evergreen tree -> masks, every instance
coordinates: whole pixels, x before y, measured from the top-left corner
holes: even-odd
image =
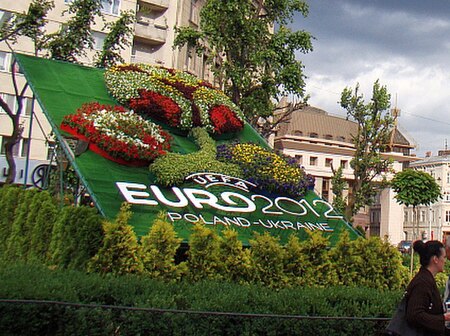
[[[103,236],[102,223],[102,218],[95,209],[83,206],[75,207],[70,206],[62,209],[61,214],[55,223],[52,234],[52,238],[50,246],[50,257],[53,264],[60,267],[73,269],[86,270],[88,261],[97,253],[102,243]]]
[[[202,223],[196,223],[193,227],[189,243],[188,259],[187,264],[189,273],[188,276],[191,280],[197,281],[203,279],[221,279],[221,274],[220,237],[212,230],[208,228]]]
[[[31,240],[31,229],[33,228],[27,226],[27,218],[31,204],[37,192],[37,189],[30,189],[22,192],[24,197],[21,197],[21,201],[17,209],[17,214],[13,223],[10,237],[7,239],[6,250],[6,258],[11,261],[16,260],[26,260],[26,258]]]
[[[130,208],[130,204],[123,203],[116,219],[113,223],[105,221],[103,225],[104,236],[103,239],[103,244],[96,254],[88,264],[88,270],[104,274],[111,273],[116,275],[120,275],[130,273],[143,273],[142,253],[135,234],[132,228],[128,223],[132,215]]]
[[[303,282],[303,277],[305,276],[306,268],[306,260],[307,256],[303,252],[301,243],[297,235],[290,235],[287,243],[284,247],[285,252],[285,256],[283,261],[284,265],[284,271],[288,279],[289,284],[296,285],[301,285]]]
[[[2,196],[0,202],[0,256],[3,256],[6,250],[7,241],[11,234],[14,221],[15,220],[16,210],[20,201],[21,191],[20,187],[14,186],[5,186],[1,188],[2,190]]]
[[[173,225],[166,220],[166,214],[162,212],[158,216],[153,222],[149,233],[141,238],[141,243],[143,254],[144,269],[151,277],[158,278],[165,280],[179,280],[183,274],[185,274],[187,270],[184,262],[177,265],[175,263],[175,255],[179,247],[182,240],[181,238],[177,238]]]
[[[220,244],[220,253],[222,260],[222,275],[224,279],[231,282],[246,283],[250,283],[253,268],[249,249],[244,249],[242,243],[238,238],[238,234],[234,229],[229,228],[221,233],[223,234]]]
[[[337,284],[338,278],[335,270],[330,259],[330,255],[328,251],[329,245],[328,239],[319,231],[314,231],[309,234],[309,238],[301,243],[301,248],[302,252],[305,256],[304,275],[302,279],[302,285],[317,287],[324,287]]]
[[[40,261],[46,263],[49,261],[49,257],[48,253],[54,224],[59,212],[54,200],[48,191],[43,191],[42,192],[36,193],[31,204],[30,209],[32,209],[35,216],[31,217],[30,214],[27,219],[27,225],[33,220],[33,225],[31,228],[31,237],[30,248],[27,259],[31,261]]]
[[[279,239],[270,235],[270,234],[266,232],[263,234],[255,233],[254,239],[250,240],[252,261],[254,265],[254,280],[270,287],[282,287],[286,285],[287,281],[286,275],[284,274],[283,263],[285,257],[284,254],[284,250],[280,244]]]
[[[354,247],[354,243],[350,239],[348,232],[345,231],[340,234],[339,240],[335,246],[330,250],[330,257],[332,261],[337,274],[338,280],[338,285],[350,286],[357,285],[358,277],[358,270],[355,266],[354,259],[358,257],[355,254]]]

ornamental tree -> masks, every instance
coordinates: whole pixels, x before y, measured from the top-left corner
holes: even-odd
[[[391,159],[382,157],[382,152],[387,149],[389,142],[389,138],[393,129],[395,119],[388,112],[390,105],[390,96],[385,86],[381,86],[378,80],[373,85],[371,102],[364,103],[364,98],[359,89],[359,84],[357,84],[354,90],[348,87],[344,89],[341,95],[340,106],[347,110],[347,118],[356,122],[357,126],[357,130],[356,134],[352,135],[352,141],[355,147],[354,157],[350,162],[354,177],[353,182],[349,187],[350,191],[347,200],[345,211],[345,216],[349,221],[356,214],[361,207],[372,204],[374,197],[378,191],[385,187],[386,180],[383,174],[391,168]]]
[[[407,169],[397,173],[391,182],[392,189],[397,193],[395,197],[398,203],[408,206],[413,206],[414,217],[417,222],[418,217],[416,211],[417,206],[422,205],[427,206],[435,202],[442,197],[440,188],[433,177],[429,174],[423,171]],[[417,239],[418,235],[418,223],[413,223],[413,239]],[[413,258],[411,258],[411,273],[413,269]],[[413,249],[411,249],[411,256],[413,252]],[[415,228],[415,224],[417,224],[417,229]]]
[[[301,61],[296,59],[296,52],[306,53],[312,51],[312,36],[306,31],[291,31],[286,25],[292,21],[293,16],[297,11],[305,17],[308,13],[308,7],[305,1],[297,0],[252,1],[248,0],[207,0],[200,13],[200,29],[196,30],[190,27],[176,28],[175,47],[189,46],[189,52],[195,51],[199,55],[204,54],[215,76],[224,85],[224,90],[243,111],[247,119],[253,126],[257,126],[263,119],[265,124],[270,124],[269,120],[273,113],[274,108],[273,101],[278,100],[281,96],[288,95],[304,99],[305,78]]]

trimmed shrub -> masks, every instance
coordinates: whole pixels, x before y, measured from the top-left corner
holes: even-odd
[[[53,228],[51,244],[50,245],[50,263],[60,267],[74,269],[85,270],[88,262],[98,251],[102,244],[103,234],[102,226],[103,218],[97,213],[96,209],[84,206],[78,207],[64,207]]]
[[[93,272],[97,272],[103,274],[110,273],[119,275],[129,273],[143,273],[143,267],[141,249],[138,243],[137,238],[132,228],[128,223],[132,214],[130,210],[131,204],[123,203],[115,222],[112,223],[105,221],[103,227],[104,233],[103,244],[96,254],[88,264],[88,271]]]
[[[188,277],[190,280],[197,281],[203,279],[221,279],[221,269],[220,238],[215,231],[211,230],[201,223],[195,223],[192,228],[192,232],[190,236],[187,265],[188,269]]]
[[[283,263],[285,255],[284,250],[280,244],[278,239],[266,232],[263,234],[255,233],[254,239],[250,240],[251,250],[251,257],[254,264],[254,280],[266,286],[278,288],[283,287],[287,284],[287,278],[283,269]]]
[[[2,257],[6,250],[7,241],[10,235],[12,230],[12,226],[15,218],[17,208],[20,201],[21,192],[22,190],[17,186],[5,186],[0,188],[1,192],[0,199],[0,257]]]
[[[167,222],[165,213],[160,213],[154,221],[148,234],[142,237],[140,242],[142,247],[144,270],[150,277],[163,279],[166,280],[178,280],[188,271],[184,262],[177,265],[175,263],[175,256],[182,240],[181,238],[177,238],[172,224]]]

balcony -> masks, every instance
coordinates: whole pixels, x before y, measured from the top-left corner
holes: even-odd
[[[169,6],[169,0],[140,0],[137,2],[141,5],[155,9],[163,10],[168,8]]]
[[[162,44],[166,42],[167,34],[167,26],[160,25],[150,22],[141,22],[137,21],[135,25],[135,37],[140,38],[138,39],[145,40],[151,44]]]

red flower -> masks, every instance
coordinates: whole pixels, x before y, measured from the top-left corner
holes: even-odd
[[[218,105],[211,108],[210,113],[209,111],[212,124],[216,133],[219,134],[230,132],[235,132],[241,130],[243,127],[243,122],[237,118],[234,112],[230,110],[227,106],[222,105]]]

